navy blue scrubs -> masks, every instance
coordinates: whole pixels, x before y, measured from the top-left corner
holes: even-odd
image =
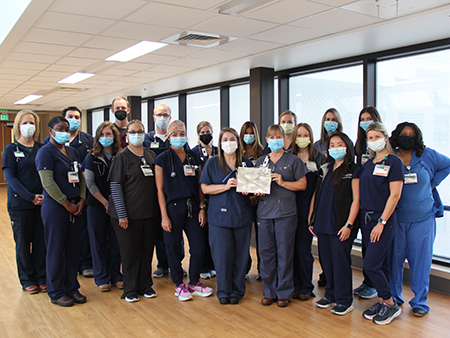
[[[361,222],[363,241],[367,249],[364,261],[364,269],[369,277],[378,293],[379,297],[385,300],[391,298],[391,293],[389,285],[389,269],[387,256],[387,252],[393,240],[397,223],[397,215],[395,210],[387,221],[379,241],[373,243],[369,241],[372,228],[376,226],[390,195],[390,190],[389,186],[390,182],[399,181],[404,181],[401,159],[394,155],[389,155],[387,160],[383,160],[374,164],[372,159],[363,165],[359,171],[355,171],[355,177],[360,178]],[[390,166],[389,172],[387,177],[373,175],[374,169],[377,164],[384,164]]]
[[[278,298],[287,299],[291,298],[294,291],[293,272],[293,262],[295,235],[297,228],[297,213],[295,193],[280,186],[275,182],[271,182],[271,193],[260,197],[257,210],[260,263],[260,267],[263,284],[263,288],[264,296],[270,298]],[[284,153],[275,164],[270,159],[268,165],[272,172],[280,174],[284,181],[299,181],[308,171],[304,163],[296,156],[290,153]],[[261,166],[265,160],[266,156],[261,156],[256,163],[257,167]]]
[[[121,261],[118,242],[111,220],[104,207],[93,195],[89,193],[86,200],[87,220],[92,257],[95,282],[97,286],[104,285],[114,284],[124,280],[120,271]],[[87,154],[82,167],[95,173],[95,183],[103,197],[108,200],[110,193],[108,177],[111,161],[106,157],[97,158],[91,154]]]
[[[35,158],[38,151],[42,144],[35,142],[32,148],[25,147],[17,142],[15,142],[6,146],[3,156],[3,170],[8,184],[7,193],[8,197],[7,204],[7,208],[10,216],[16,247],[16,259],[19,279],[23,289],[33,285],[46,285],[45,259],[46,251],[45,252],[44,230],[41,215],[41,206],[37,206],[32,203],[36,194],[42,194],[42,187],[38,173],[35,164]]]
[[[54,301],[65,295],[71,296],[78,292],[79,284],[77,280],[77,271],[80,253],[80,245],[81,227],[80,216],[74,216],[67,211],[62,205],[54,200],[44,188],[44,198],[41,213],[44,226],[47,253],[46,258],[47,282],[47,288],[49,297]],[[77,203],[80,198],[80,183],[68,183],[68,172],[74,171],[74,161],[79,162],[78,152],[74,149],[70,147],[65,148],[71,159],[68,158],[51,143],[49,142],[39,150],[36,159],[36,166],[37,170],[49,170],[53,171],[54,180],[63,194],[73,203]],[[78,175],[82,175],[81,170],[79,170]]]
[[[245,277],[247,270],[247,265],[250,242],[252,221],[253,221],[251,202],[249,197],[236,192],[236,187],[229,190],[218,194],[209,195],[210,199],[208,212],[209,224],[209,241],[214,262],[217,274],[217,296],[219,299],[224,298],[236,298],[241,299],[245,293]],[[230,169],[227,173],[223,173],[219,163],[218,157],[214,156],[207,161],[202,172],[200,183],[209,185],[222,184],[226,184],[229,178],[236,178],[236,173]],[[244,157],[241,161],[245,162],[247,167],[252,167],[253,165],[251,161]]]
[[[195,176],[185,176],[183,169],[185,165],[200,167],[201,162],[196,153],[186,149],[186,157],[183,163],[173,149],[169,148],[155,159],[154,164],[159,166],[163,169],[164,191],[166,199],[167,212],[171,222],[172,226],[171,232],[164,231],[164,239],[172,280],[177,287],[183,283],[183,271],[181,265],[181,261],[183,257],[181,244],[183,231],[185,232],[189,241],[190,251],[190,256],[189,276],[191,285],[196,285],[199,281],[199,276],[203,260],[205,249],[205,233],[204,228],[199,225],[198,217],[200,204],[199,193],[198,170],[195,170]]]

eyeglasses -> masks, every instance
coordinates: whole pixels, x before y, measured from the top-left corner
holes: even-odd
[[[168,114],[155,114],[155,116],[159,118],[159,117],[168,118],[171,116]]]
[[[141,135],[146,133],[142,130],[138,131],[131,130],[133,131],[128,131],[127,133],[132,135],[136,134],[140,134]]]

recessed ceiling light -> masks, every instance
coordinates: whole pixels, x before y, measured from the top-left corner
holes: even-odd
[[[38,99],[42,97],[44,95],[41,95],[31,94],[13,103],[16,104],[26,104],[30,102]]]
[[[65,83],[74,84],[84,80],[91,77],[95,75],[96,74],[90,73],[85,73],[77,72],[57,82],[60,83]]]
[[[2,1],[2,13],[4,13],[0,22],[0,44],[2,43],[14,26],[28,6],[31,2],[31,0],[15,0],[13,1]]]
[[[108,61],[113,61],[126,62],[138,57],[139,57],[156,50],[163,47],[167,45],[166,43],[155,42],[149,41],[142,41],[138,43],[119,52],[105,59]]]

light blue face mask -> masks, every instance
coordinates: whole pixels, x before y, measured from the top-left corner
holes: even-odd
[[[128,134],[128,139],[131,144],[137,147],[141,145],[144,141],[145,135],[144,133],[140,134],[139,133],[135,133],[133,134]]]
[[[343,160],[346,155],[346,147],[341,147],[337,148],[334,148],[328,149],[329,155],[336,160]]]
[[[104,147],[106,148],[107,147],[111,146],[113,144],[114,138],[112,137],[100,137],[99,139],[99,143]]]
[[[269,139],[268,142],[268,146],[273,152],[277,152],[281,150],[283,148],[284,144],[284,140],[282,139]]]
[[[330,133],[334,133],[337,129],[338,127],[338,123],[333,121],[325,121],[324,126],[325,130]]]
[[[176,148],[179,149],[183,147],[186,143],[186,137],[171,137],[170,140],[171,145]]]
[[[367,128],[375,121],[369,120],[371,121],[361,121],[360,123],[360,127],[365,131],[367,131]]]
[[[165,118],[161,116],[162,117],[156,117],[156,121],[155,122],[158,127],[163,130],[165,130],[167,127],[170,121],[170,119],[169,118]]]
[[[67,132],[62,132],[53,130],[55,134],[53,137],[54,140],[59,144],[64,144],[69,141],[70,138],[70,134]]]
[[[247,144],[253,144],[255,141],[255,135],[251,134],[245,134],[243,137],[243,141]]]
[[[69,123],[69,129],[70,131],[74,131],[78,129],[80,126],[80,120],[74,119],[76,118],[69,118],[71,119],[67,119]]]

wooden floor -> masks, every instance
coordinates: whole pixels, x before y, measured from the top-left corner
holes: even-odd
[[[262,283],[255,280],[256,268],[252,269],[247,284],[247,294],[238,305],[220,305],[215,295],[205,299],[197,297],[192,301],[180,303],[174,295],[174,286],[168,276],[154,280],[154,288],[159,297],[152,299],[141,298],[140,302],[130,304],[120,299],[121,291],[114,288],[109,293],[99,293],[93,279],[79,278],[82,294],[86,295],[88,300],[86,304],[65,308],[51,304],[47,294],[29,295],[22,291],[17,276],[14,254],[14,243],[8,214],[6,210],[6,190],[0,186],[0,337],[187,337],[266,337],[270,336],[289,337],[297,336],[306,337],[380,337],[389,335],[395,337],[444,337],[449,335],[450,297],[431,292],[429,296],[430,313],[422,318],[415,318],[408,304],[402,306],[403,314],[388,326],[378,326],[362,317],[361,312],[371,306],[374,301],[354,298],[354,311],[342,317],[331,314],[329,309],[320,309],[315,307],[313,299],[306,302],[292,301],[287,308],[279,308],[274,304],[268,307],[261,305],[262,291]],[[354,269],[354,287],[361,283],[361,272]],[[407,302],[413,296],[407,284],[403,296]],[[323,296],[324,288],[316,288],[317,301]],[[215,279],[204,281],[209,286],[215,288]],[[315,265],[314,281],[317,282],[318,266],[317,261]],[[251,254],[255,258],[256,252],[252,247]],[[184,268],[188,264],[185,259]]]

